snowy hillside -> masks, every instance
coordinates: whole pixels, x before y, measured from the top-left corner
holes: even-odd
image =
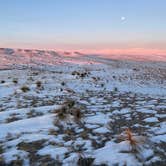
[[[166,162],[165,158],[166,132],[166,62],[140,62],[113,60],[92,56],[86,56],[76,52],[75,53],[34,50],[26,50],[0,49],[0,153],[0,165],[23,165],[27,166],[32,165],[55,165],[74,166],[93,165],[98,166],[103,164],[108,166],[117,165],[137,166],[145,165],[164,166]]]

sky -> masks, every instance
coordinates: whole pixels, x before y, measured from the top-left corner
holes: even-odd
[[[0,47],[25,48],[50,49],[61,50],[80,50],[86,52],[91,52],[120,54],[124,53],[129,54],[166,54],[166,0],[0,0]]]

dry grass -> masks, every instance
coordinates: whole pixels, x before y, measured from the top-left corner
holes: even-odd
[[[136,134],[135,134],[130,130],[132,129],[127,128],[129,129],[126,129],[124,137],[124,140],[128,141],[131,147],[131,152],[136,153],[140,153],[141,149],[141,145],[145,143],[145,137],[141,136],[136,136]]]
[[[6,119],[6,123],[15,122],[13,121],[21,120],[21,118],[16,116],[12,116]]]
[[[56,130],[52,129],[50,129],[49,132],[50,135],[54,135],[54,136],[58,135],[58,132]]]
[[[126,135],[126,140],[129,141],[130,144],[132,148],[132,150],[136,150],[137,145],[138,143],[133,134],[131,130],[130,129],[126,129],[125,133]]]

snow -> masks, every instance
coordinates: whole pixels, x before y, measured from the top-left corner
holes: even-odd
[[[154,142],[158,143],[162,143],[162,142],[166,143],[166,134],[161,134],[163,135],[158,135],[153,137],[151,140]]]
[[[152,123],[158,122],[158,118],[154,117],[152,117],[144,119],[145,122]]]
[[[28,155],[29,154],[24,151],[13,149],[11,150],[10,151],[3,154],[3,156],[7,162],[8,163],[10,163],[10,161],[14,160],[18,159],[17,158],[16,154],[20,155],[20,157],[25,159],[26,160],[26,159]],[[24,161],[24,165],[26,166],[27,165],[28,166],[30,164],[28,163],[30,162],[26,161]]]
[[[99,124],[103,124],[103,125],[107,123],[109,121],[109,117],[103,114],[99,114],[97,115],[88,117],[87,119],[86,117],[86,122],[89,123]]]
[[[14,91],[12,87],[0,86],[0,99],[8,96],[12,94]]]
[[[94,164],[99,164],[97,165],[106,164],[109,166],[116,165],[138,166],[141,165],[136,159],[133,154],[125,153],[121,152],[124,151],[130,151],[130,147],[128,143],[126,142],[122,142],[118,144],[112,142],[108,142],[106,146],[100,149],[99,149],[94,152],[95,159]]]
[[[27,108],[12,110],[5,112],[0,112],[0,122],[2,122],[9,117],[13,115],[18,115],[16,116],[22,118],[26,116],[27,113],[30,113],[30,111],[34,111],[36,113],[49,113],[49,111],[55,110],[60,108],[61,107],[57,105],[53,105],[51,106],[47,106],[37,107],[37,108],[35,107]]]
[[[104,127],[101,127],[96,129],[95,128],[94,132],[102,134],[104,133],[108,133],[110,131],[108,129]]]
[[[154,110],[147,109],[143,108],[145,109],[138,109],[137,111],[142,113],[146,113],[149,114],[147,113],[151,114],[155,114],[158,113]]]
[[[46,51],[33,50],[29,50],[30,54],[25,50],[20,51],[16,50],[11,55],[0,50],[0,58],[3,58],[4,64],[0,64],[0,68],[9,70],[0,70],[0,79],[5,81],[5,83],[0,83],[0,151],[3,151],[0,155],[8,164],[15,160],[22,159],[25,166],[33,165],[28,150],[20,150],[20,143],[32,144],[36,149],[33,155],[42,157],[51,156],[52,160],[58,160],[65,166],[76,166],[81,155],[84,158],[94,158],[94,164],[121,165],[134,166],[146,164],[151,165],[157,161],[163,162],[164,147],[160,143],[165,143],[166,137],[165,109],[166,97],[166,82],[163,80],[166,67],[164,63],[141,62],[143,63],[124,61],[115,61],[97,57],[90,56],[86,57],[81,56],[65,57],[58,53]],[[141,143],[141,153],[132,154],[129,142],[122,137],[128,127],[138,139],[142,136],[146,135],[148,141]],[[65,120],[58,117],[57,111],[62,109],[64,102],[72,99],[75,103],[72,109],[80,109],[82,115],[81,119],[76,120],[71,113],[71,109],[67,106],[67,117]],[[22,86],[28,86],[31,90],[25,93],[21,89]],[[34,143],[44,141],[43,146],[36,147]],[[36,84],[37,81],[41,81],[42,87],[38,88]],[[19,80],[16,85],[13,81],[14,78]],[[33,54],[31,62],[27,59]],[[89,73],[82,77],[81,73]],[[72,72],[80,73],[73,76]],[[35,161],[40,163],[35,165],[41,165],[40,161]],[[14,67],[13,61],[17,62]],[[155,143],[155,148],[152,144]]]
[[[44,115],[46,116],[39,117],[23,120],[21,120],[14,122],[6,124],[2,124],[1,126],[0,135],[0,139],[1,139],[7,136],[8,133],[13,134],[17,134],[23,132],[37,132],[38,130],[42,130],[47,129],[53,127],[52,120],[53,122],[53,115]]]
[[[152,130],[157,134],[165,134],[166,132],[166,122],[161,122],[163,123],[160,123],[159,127],[153,128]]]
[[[47,155],[48,154],[53,158],[61,160],[64,158],[65,153],[69,152],[68,151],[68,149],[63,147],[57,147],[49,145],[49,146],[44,147],[44,148],[39,151],[38,152],[39,155]]]

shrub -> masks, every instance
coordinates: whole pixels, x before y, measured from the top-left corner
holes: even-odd
[[[118,90],[117,86],[116,88],[115,86],[114,91],[117,92]]]
[[[89,75],[91,73],[87,72],[83,72],[73,71],[72,73],[73,77],[75,75],[81,77],[79,78],[83,78]]]
[[[83,117],[80,109],[74,106],[75,105],[75,101],[71,100],[66,100],[63,104],[61,108],[59,109],[54,110],[51,112],[56,113],[57,117],[61,120],[68,120],[70,118],[74,118],[72,119],[76,122],[79,122],[81,119]]]
[[[94,161],[94,158],[89,158],[91,157],[87,158],[80,156],[80,157],[77,163],[79,166],[92,166]]]
[[[31,90],[30,89],[28,86],[25,86],[21,87],[21,89],[23,92],[27,92]]]
[[[82,117],[82,114],[80,109],[78,108],[75,108],[71,109],[70,113],[71,111],[71,115],[73,115],[75,121],[80,121]]]
[[[64,86],[65,86],[65,82],[62,82],[61,85]]]
[[[75,105],[75,102],[76,101],[72,100],[69,99],[65,101],[63,105],[68,107],[71,108]]]
[[[39,89],[40,87],[41,89],[42,83],[41,81],[37,81],[36,84],[36,85]]]
[[[4,83],[6,82],[3,80],[1,80],[2,85]]]
[[[64,120],[67,119],[67,115],[65,111],[64,113],[62,110],[58,112],[57,115],[60,120]]]
[[[56,116],[61,120],[66,120],[67,118],[67,107],[66,106],[62,106],[61,108],[53,110],[52,112],[58,115]]]
[[[17,84],[18,83],[18,79],[17,78],[13,78],[13,83]]]

